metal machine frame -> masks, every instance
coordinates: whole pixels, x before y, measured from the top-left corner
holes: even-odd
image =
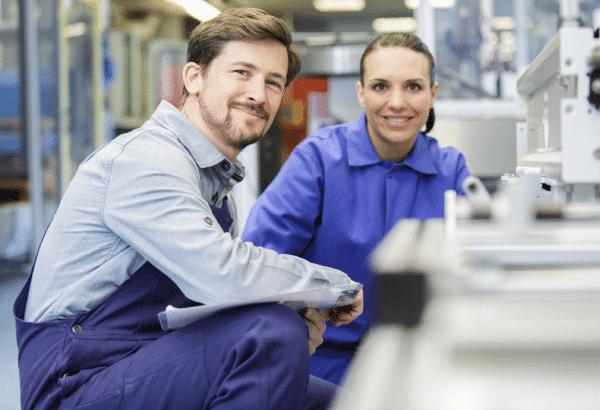
[[[517,161],[517,168],[539,168],[543,182],[558,189],[579,184],[600,184],[600,101],[600,40],[594,34],[591,28],[573,27],[565,27],[560,29],[556,39],[545,48],[520,78],[517,83],[518,91],[527,98],[527,123],[518,128],[517,140],[518,145],[523,148]]]

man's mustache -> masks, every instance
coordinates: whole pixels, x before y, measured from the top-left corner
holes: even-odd
[[[240,108],[246,108],[246,109],[251,111],[261,118],[265,120],[266,120],[270,117],[270,113],[265,109],[263,105],[257,104],[237,103],[233,103],[232,102],[231,107]]]

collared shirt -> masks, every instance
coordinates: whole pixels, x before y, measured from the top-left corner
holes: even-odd
[[[118,137],[92,154],[82,163],[67,190],[41,244],[34,270],[26,312],[26,321],[39,321],[70,317],[75,313],[90,310],[120,286],[147,260],[173,280],[188,298],[198,302],[208,304],[350,283],[347,275],[335,269],[315,265],[295,256],[284,255],[243,242],[236,236],[235,227],[224,233],[211,210],[210,204],[221,208],[223,200],[235,183],[244,177],[244,167],[236,160],[232,164],[178,109],[163,101],[152,116],[141,128]]]
[[[466,166],[464,156],[454,148],[440,148],[436,140],[420,133],[410,154],[400,164],[380,159],[369,138],[366,127],[366,118],[364,114],[355,122],[328,127],[320,130],[300,143],[292,153],[276,177],[254,205],[247,220],[242,239],[284,253],[299,255],[309,261],[343,270],[354,280],[365,285],[365,310],[363,315],[348,325],[334,328],[330,325],[325,333],[325,339],[351,343],[358,341],[366,328],[370,314],[369,309],[371,293],[368,260],[369,254],[399,220],[407,218],[422,219],[444,217],[444,195],[446,190],[453,190],[463,196],[462,181],[470,174]]]

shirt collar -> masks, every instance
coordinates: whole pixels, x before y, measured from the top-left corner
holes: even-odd
[[[382,162],[372,144],[368,135],[366,124],[366,115],[363,111],[363,113],[356,122],[349,124],[347,141],[348,151],[348,157],[349,165],[358,167],[376,164]]]
[[[347,144],[348,148],[348,160],[350,166],[366,166],[386,162],[379,157],[369,138],[366,123],[366,113],[363,113],[356,122],[350,124],[349,128]],[[428,149],[427,138],[425,135],[419,132],[414,146],[410,153],[400,164],[423,174],[433,175],[437,174],[433,159]]]
[[[182,112],[166,101],[162,100],[153,114],[151,118],[173,132],[179,140],[188,150],[200,168],[209,168],[222,163],[225,161],[229,162],[226,158],[214,145]],[[240,161],[236,159],[233,164],[236,169],[236,173],[242,177],[246,176],[244,167]]]

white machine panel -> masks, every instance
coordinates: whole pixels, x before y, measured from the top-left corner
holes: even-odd
[[[600,110],[588,101],[590,86],[590,60],[593,55],[600,53],[600,40],[594,37],[591,28],[565,27],[560,29],[556,39],[545,48],[521,77],[517,84],[518,91],[526,96],[528,108],[527,113],[527,127],[528,151],[526,155],[518,159],[517,166],[540,167],[544,176],[558,179],[568,184],[600,183]],[[548,156],[549,152],[559,153]]]

